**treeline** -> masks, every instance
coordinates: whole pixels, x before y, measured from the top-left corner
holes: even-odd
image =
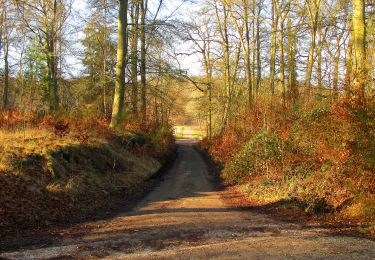
[[[171,44],[170,33],[173,28],[170,23],[171,14],[163,10],[163,1],[152,2],[151,7],[148,0],[115,1],[101,0],[91,0],[79,3],[69,0],[45,1],[0,0],[0,17],[1,25],[0,30],[1,86],[2,110],[15,109],[24,113],[80,115],[84,117],[100,117],[111,118],[111,127],[120,124],[126,117],[135,122],[167,123],[175,107],[173,102],[176,91],[170,86],[173,78],[162,78],[161,75],[167,74],[171,67],[166,57]]]
[[[224,181],[237,187],[248,195],[255,206],[281,207],[277,209],[292,212],[297,208],[304,214],[329,213],[332,222],[341,221],[366,225],[366,232],[374,233],[375,205],[374,188],[375,148],[374,57],[374,5],[369,1],[312,0],[300,1],[289,0],[277,1],[237,1],[208,0],[199,12],[192,15],[189,23],[185,23],[186,32],[182,37],[191,42],[204,70],[204,76],[193,81],[201,89],[202,95],[196,99],[196,106],[201,111],[200,116],[207,124],[207,138],[200,143],[221,167]]]
[[[253,107],[263,99],[267,107],[272,106],[279,97],[284,111],[303,105],[313,105],[317,98],[333,101],[345,100],[356,106],[368,104],[373,95],[374,51],[374,6],[371,1],[325,0],[275,0],[247,1],[209,0],[199,2],[199,8],[181,18],[174,17],[169,2],[138,0],[119,1],[91,0],[86,2],[86,8],[75,9],[71,0],[41,1],[1,0],[1,35],[0,48],[2,71],[2,109],[16,108],[22,111],[34,111],[46,113],[66,112],[77,114],[110,117],[112,127],[125,119],[140,121],[166,121],[182,107],[175,104],[176,95],[187,81],[192,82],[204,95],[199,104],[199,113],[207,122],[208,136],[221,132],[223,127],[235,119],[239,110]],[[202,64],[202,81],[188,77],[177,62],[186,55],[198,55]],[[82,64],[82,70],[71,75],[72,60]],[[191,52],[186,53],[177,46],[186,43],[191,43]],[[81,35],[82,39],[73,39],[72,35]],[[88,11],[87,15],[77,14],[77,9],[81,12]]]
[[[313,102],[316,96],[326,97],[332,102],[345,98],[358,105],[364,104],[373,94],[374,52],[374,5],[369,1],[328,0],[238,1],[214,0],[205,2],[197,14],[192,14],[189,22],[185,24],[186,32],[182,39],[190,41],[194,47],[194,53],[199,54],[205,77],[204,82],[200,82],[205,88],[208,103],[207,120],[211,120],[213,114],[220,114],[220,119],[216,126],[220,130],[222,125],[233,119],[236,111],[246,104],[241,101],[246,100],[247,106],[252,107],[265,91],[269,97],[280,96],[284,108]],[[214,82],[219,76],[222,87],[215,86]]]

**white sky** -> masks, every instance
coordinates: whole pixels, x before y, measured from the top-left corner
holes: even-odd
[[[199,4],[200,0],[194,2],[181,0],[164,0],[163,9],[159,16],[160,17],[170,17],[170,19],[186,20],[188,16]],[[74,45],[72,49],[82,49],[81,41],[84,36],[82,32],[84,24],[81,18],[86,18],[90,13],[87,4],[87,0],[75,0],[73,4],[73,24],[78,27],[83,27],[81,28],[77,28],[76,32],[70,38]],[[186,56],[188,55],[179,56],[179,62],[182,68],[192,74],[200,74],[201,66],[199,59],[196,55]],[[66,62],[68,66],[69,74],[73,76],[78,76],[82,73],[83,69],[79,56],[77,56],[77,53],[72,53],[66,57]],[[189,43],[176,42],[175,48],[177,52],[185,53],[189,53],[191,48]],[[149,5],[151,13],[155,13],[159,0],[150,0]]]

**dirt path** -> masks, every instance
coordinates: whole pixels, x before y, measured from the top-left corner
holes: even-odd
[[[267,216],[249,211],[240,211],[225,204],[221,198],[221,192],[215,190],[213,183],[214,177],[209,175],[206,164],[201,156],[192,146],[192,141],[181,141],[179,147],[179,154],[175,163],[160,185],[130,212],[125,213],[111,219],[82,224],[61,235],[61,240],[53,246],[44,247],[40,246],[32,249],[0,254],[0,258],[11,259],[94,259],[98,258],[113,259],[205,259],[209,258],[230,259],[240,259],[269,258],[273,259],[298,258],[367,259],[374,259],[375,253],[375,242],[360,238],[326,235],[321,228],[313,227],[308,228],[277,221]]]

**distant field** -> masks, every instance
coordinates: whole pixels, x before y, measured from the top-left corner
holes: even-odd
[[[175,126],[174,128],[174,132],[175,136],[177,139],[182,138],[195,138],[200,140],[205,136],[205,132],[199,129],[199,127],[191,126]]]

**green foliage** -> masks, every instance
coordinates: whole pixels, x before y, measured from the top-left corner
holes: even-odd
[[[326,116],[330,113],[330,108],[325,106],[321,107],[315,108],[307,112],[305,116],[307,121],[313,121],[318,120]]]
[[[369,169],[375,169],[375,101],[366,106],[357,108],[350,108],[354,121],[354,127],[356,128],[354,141],[350,144],[353,151],[359,155],[364,160],[366,164]]]
[[[173,150],[175,149],[175,139],[173,129],[170,125],[161,125],[155,127],[148,133],[146,138],[148,138],[150,143],[154,147],[155,151],[155,156],[161,159],[164,159],[166,154],[168,154]]]
[[[26,82],[32,85],[34,80],[37,84],[37,89],[41,96],[43,101],[49,101],[49,96],[48,87],[50,82],[49,81],[48,73],[47,60],[48,56],[45,51],[46,46],[41,46],[37,39],[34,40],[33,44],[28,45],[25,54],[26,58],[29,62],[25,64],[24,73]]]
[[[281,159],[281,155],[280,142],[277,136],[273,133],[269,131],[265,130],[260,130],[254,137],[250,139],[236,155],[226,168],[225,167],[224,173],[230,182],[239,183],[243,182],[243,178],[250,176],[257,173],[261,174],[265,172],[266,165],[272,161]]]

